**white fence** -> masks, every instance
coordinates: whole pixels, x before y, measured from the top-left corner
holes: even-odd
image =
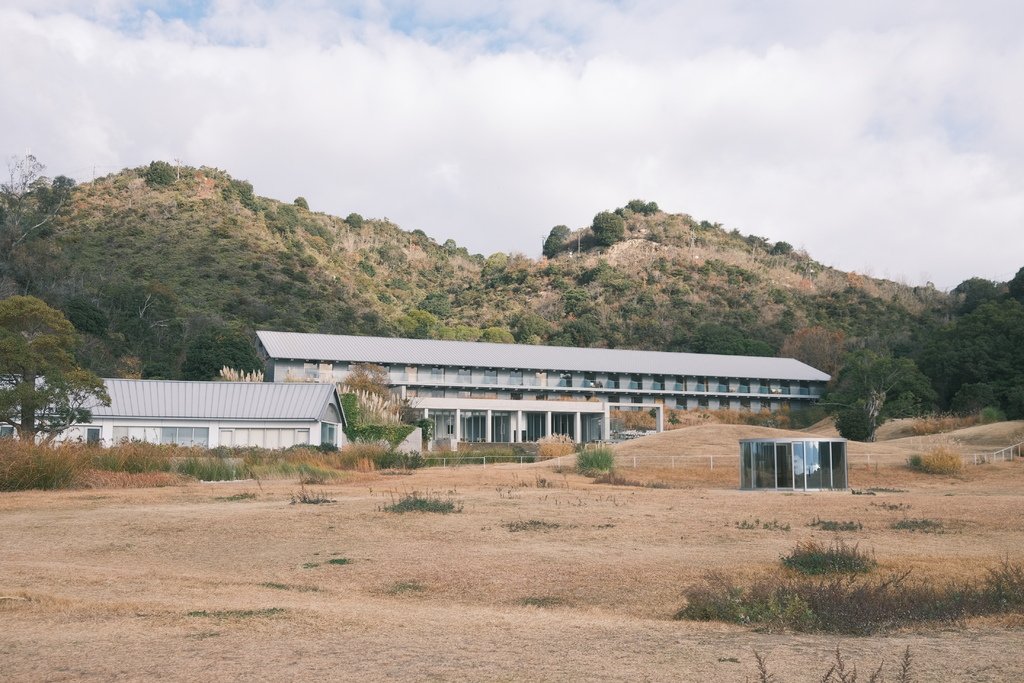
[[[641,466],[658,466],[670,468],[699,467],[713,470],[717,467],[738,467],[739,453],[729,454],[686,455],[654,455],[616,456],[616,462],[619,467],[637,468]],[[435,455],[423,457],[426,462],[444,467],[477,464],[517,463],[522,466],[538,463],[548,466],[563,467],[573,467],[575,463],[575,454],[535,462],[534,456],[527,454],[513,456],[505,455],[497,456],[484,454],[476,455],[461,455],[455,452],[442,455]],[[979,464],[1013,460],[1022,457],[1023,441],[993,452],[964,454],[964,458],[967,463]],[[872,453],[849,457],[850,464],[872,464]],[[876,455],[875,461],[889,458],[880,458]]]

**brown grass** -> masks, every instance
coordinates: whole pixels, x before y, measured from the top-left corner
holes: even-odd
[[[939,445],[921,454],[910,458],[909,463],[911,468],[929,474],[959,474],[964,468],[963,456],[950,445]]]
[[[667,489],[596,484],[577,474],[552,475],[549,463],[417,470],[400,481],[371,472],[322,486],[332,505],[288,505],[296,480],[263,481],[257,498],[224,502],[234,494],[253,490],[253,483],[188,484],[166,488],[19,492],[0,495],[0,527],[3,531],[0,589],[0,607],[4,677],[13,680],[205,679],[293,680],[334,675],[359,679],[522,680],[742,680],[754,672],[753,650],[770,654],[773,672],[783,680],[806,680],[809,660],[815,673],[836,648],[836,636],[760,633],[743,626],[672,621],[683,602],[682,591],[710,571],[726,572],[744,584],[779,569],[779,558],[802,541],[830,542],[836,535],[807,526],[813,519],[856,519],[864,529],[843,536],[877,558],[880,574],[908,570],[920,581],[968,579],[1005,558],[1023,560],[1024,530],[1017,520],[1024,487],[1024,465],[1017,462],[970,468],[955,482],[908,471],[900,460],[890,465],[855,465],[850,480],[856,488],[883,485],[908,491],[865,497],[845,493],[789,494],[737,491],[734,466],[621,467],[619,471],[632,482],[677,479],[684,487]],[[1020,679],[1020,618],[988,617],[955,629],[920,628],[886,636],[843,639],[842,650],[852,661],[871,662],[910,645],[924,680]],[[415,489],[458,498],[464,510],[456,515],[384,515],[380,507]],[[906,514],[871,503],[909,504],[914,517],[941,520],[950,534],[913,534],[889,528]],[[735,521],[772,518],[793,528],[789,533],[737,529]],[[508,533],[516,520],[544,520],[545,533]],[[305,586],[311,590],[274,590],[266,585]],[[329,563],[339,556],[353,560],[342,568]],[[539,486],[539,480],[557,479],[558,487]],[[229,618],[190,617],[188,613],[233,616]]]
[[[545,460],[572,455],[576,449],[574,442],[568,437],[563,435],[555,435],[538,440],[538,460]]]

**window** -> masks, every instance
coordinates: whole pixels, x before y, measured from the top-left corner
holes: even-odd
[[[509,376],[509,384],[515,386],[519,386],[523,385],[523,374],[521,370],[511,370]]]
[[[123,441],[141,441],[159,444],[175,444],[187,446],[195,446],[208,447],[209,441],[209,429],[204,427],[162,427],[140,426],[114,426],[113,431],[113,442],[117,443]]]
[[[321,424],[321,444],[336,445],[336,425],[326,422]]]
[[[493,369],[484,369],[483,382],[485,384],[497,384],[497,371]]]
[[[467,384],[471,382],[472,377],[470,369],[466,368],[460,368],[457,372],[457,382]]]
[[[14,434],[14,430],[12,426],[2,425],[0,428],[0,438],[12,438]]]
[[[432,382],[444,382],[444,372],[442,368],[438,367],[433,367],[430,371],[430,378]]]
[[[90,445],[97,445],[100,443],[101,435],[101,429],[98,427],[90,427],[86,429],[86,443]]]

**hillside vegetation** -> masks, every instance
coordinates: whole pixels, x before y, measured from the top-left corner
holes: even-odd
[[[205,377],[216,364],[216,349],[235,349],[224,360],[243,367],[257,363],[250,351],[255,329],[764,355],[790,354],[834,374],[840,350],[862,348],[922,360],[945,406],[952,403],[964,384],[972,386],[963,403],[995,406],[1014,387],[1011,372],[991,387],[965,364],[952,325],[1006,297],[1005,286],[973,279],[951,294],[838,271],[789,246],[679,214],[662,213],[653,202],[634,201],[594,219],[598,229],[556,227],[544,248],[550,258],[532,259],[520,254],[475,255],[450,240],[439,244],[418,230],[406,231],[385,219],[333,216],[310,210],[304,198],[288,203],[257,196],[251,185],[214,168],[181,168],[158,162],[75,186],[69,179],[36,177],[21,188],[6,185],[0,219],[5,233],[0,256],[0,296],[32,293],[64,311],[83,336],[79,361],[102,376]],[[968,321],[972,330],[1019,318],[1009,299],[995,320]],[[988,374],[1017,360],[999,356]],[[962,370],[951,378],[942,369],[960,364]],[[18,232],[41,216],[40,228]]]

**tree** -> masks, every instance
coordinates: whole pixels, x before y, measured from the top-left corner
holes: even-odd
[[[998,284],[984,278],[974,277],[960,283],[952,292],[959,297],[960,303],[956,311],[962,315],[970,313],[985,303],[999,299],[1001,295]]]
[[[644,215],[652,215],[658,212],[659,208],[656,202],[646,202],[639,199],[635,199],[628,202],[625,207],[635,213],[638,213]]]
[[[621,240],[625,233],[625,223],[622,217],[610,212],[603,212],[596,215],[592,224],[592,230],[596,243],[602,246],[610,246]]]
[[[1016,276],[1007,283],[1009,296],[1019,302],[1019,303],[1024,304],[1024,266],[1016,272]]]
[[[13,248],[30,237],[40,234],[53,221],[68,202],[75,184],[73,180],[64,176],[58,176],[50,181],[41,174],[46,169],[33,155],[12,159],[8,163],[9,179],[0,185],[0,261]]]
[[[300,208],[309,211],[309,206],[308,201],[304,197],[300,196],[293,201],[294,205]]]
[[[543,246],[543,255],[548,258],[552,258],[564,249],[565,243],[571,234],[569,228],[564,225],[556,225],[551,230]]]
[[[182,371],[183,379],[194,380],[210,380],[218,377],[221,368],[226,366],[245,373],[263,370],[263,364],[257,354],[254,346],[245,334],[227,327],[221,327],[207,330],[199,334],[187,345]]]
[[[32,442],[39,436],[48,442],[73,424],[91,421],[90,407],[98,404],[109,405],[110,399],[101,380],[91,373],[78,367],[73,358],[77,337],[73,326],[61,313],[33,296],[12,296],[0,302],[0,421],[15,428],[21,439]]]
[[[873,442],[878,427],[888,419],[916,415],[931,407],[935,399],[935,393],[926,377],[911,359],[883,356],[869,350],[858,350],[846,356],[834,389],[827,396],[824,402],[835,417],[841,435],[850,439]]]
[[[343,221],[351,227],[357,229],[361,228],[364,222],[364,218],[360,214],[353,212],[348,215]]]
[[[844,333],[840,331],[832,331],[820,326],[814,326],[796,331],[785,339],[780,349],[780,356],[797,359],[834,377],[839,370],[844,349],[845,337]]]
[[[177,174],[173,166],[167,162],[163,161],[152,161],[144,173],[145,180],[149,185],[155,187],[172,185],[176,180]]]
[[[499,343],[514,343],[515,340],[511,332],[503,327],[493,326],[484,329],[481,334],[480,339],[481,342]]]
[[[350,393],[363,393],[369,395],[375,395],[385,399],[390,398],[389,377],[388,371],[382,366],[370,363],[359,363],[353,365],[342,385],[343,391]]]

